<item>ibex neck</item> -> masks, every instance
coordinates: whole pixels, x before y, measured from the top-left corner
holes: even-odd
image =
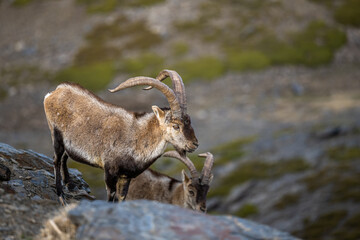
[[[137,132],[135,135],[136,139],[135,140],[136,149],[142,154],[143,160],[147,161],[159,157],[163,153],[166,147],[167,143],[164,137],[164,132],[160,127],[155,115],[153,113],[149,113],[137,119]]]
[[[171,195],[172,196],[171,200],[171,204],[174,204],[183,207],[185,206],[185,202],[184,191],[183,184],[177,184],[174,189]]]

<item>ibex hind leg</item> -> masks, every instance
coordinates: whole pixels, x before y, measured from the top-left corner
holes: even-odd
[[[54,142],[53,141],[54,149],[54,153],[55,151],[54,158],[54,171],[55,177],[56,191],[60,201],[62,205],[66,205],[66,202],[64,197],[64,193],[62,188],[61,177],[61,159],[65,151],[63,142],[61,134],[55,128],[54,130],[53,136]]]
[[[61,170],[63,183],[66,185],[69,191],[73,191],[75,187],[75,185],[71,180],[67,166],[68,155],[67,155],[66,151],[65,151],[61,159]]]

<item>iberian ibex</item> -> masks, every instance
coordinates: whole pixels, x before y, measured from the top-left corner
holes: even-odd
[[[145,170],[157,159],[162,155],[168,143],[171,143],[178,152],[183,155],[187,152],[193,152],[198,146],[198,142],[191,124],[190,117],[186,111],[186,99],[184,86],[181,78],[175,71],[163,70],[156,79],[145,77],[135,77],[127,80],[109,92],[116,92],[123,89],[139,85],[154,87],[161,91],[167,98],[170,108],[160,108],[156,106],[152,106],[153,113],[134,113],[104,101],[89,91],[76,84],[66,83],[61,84],[52,92],[46,95],[44,101],[44,108],[50,130],[54,148],[54,163],[56,188],[60,201],[64,202],[64,197],[61,180],[61,173],[65,185],[70,182],[69,176],[66,164],[68,156],[76,161],[104,169],[108,201],[125,200],[131,179],[137,176]],[[162,82],[168,75],[172,79],[174,91]]]
[[[177,180],[166,175],[160,173],[151,169],[148,169],[131,181],[127,199],[131,200],[142,199],[152,200],[181,206],[182,207],[192,209],[198,211],[206,212],[206,198],[213,176],[211,172],[214,160],[213,156],[210,152],[198,155],[206,158],[201,174],[199,174],[194,165],[188,157],[182,156],[176,151],[164,152],[163,157],[170,157],[178,159],[184,163],[190,171],[191,177],[187,176],[184,170],[182,170],[182,181]]]

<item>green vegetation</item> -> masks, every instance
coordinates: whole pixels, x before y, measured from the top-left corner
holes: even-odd
[[[338,210],[340,211],[335,211],[322,215],[312,222],[308,220],[304,220],[304,227],[302,231],[294,233],[294,235],[298,236],[304,239],[310,240],[314,240],[323,239],[323,235],[324,236],[335,229],[343,219],[347,216],[347,212],[344,210]]]
[[[330,159],[341,162],[341,161],[345,161],[360,160],[360,147],[353,147],[339,146],[335,146],[337,147],[333,147],[327,150],[327,154]]]
[[[0,70],[0,80],[1,78],[0,87],[0,100],[5,99],[8,95],[8,89],[12,87],[17,87],[26,85],[31,84],[31,85],[36,84],[42,83],[47,81],[52,80],[52,74],[36,66],[28,65],[20,65],[18,66],[13,66],[5,67]]]
[[[149,6],[160,3],[164,2],[166,0],[121,0],[120,3],[121,4],[133,7],[140,7]]]
[[[74,65],[79,65],[92,64],[98,62],[114,60],[120,60],[123,51],[140,50],[147,50],[152,47],[161,42],[161,38],[156,34],[152,32],[148,29],[143,21],[130,22],[125,16],[119,16],[115,21],[110,24],[101,24],[97,26],[90,32],[86,35],[87,45],[79,50],[75,57]],[[110,45],[113,40],[119,41],[119,40],[123,41],[122,47]]]
[[[216,43],[220,45],[227,54],[225,61],[229,70],[236,71],[259,70],[266,68],[272,65],[280,65],[289,64],[304,65],[310,67],[316,67],[331,62],[336,50],[346,43],[346,37],[345,33],[335,27],[328,25],[321,21],[312,21],[303,31],[297,32],[284,32],[281,37],[265,25],[260,25],[252,22],[250,18],[259,15],[267,15],[267,10],[275,5],[263,1],[221,1],[222,3],[218,2],[206,3],[198,19],[182,22],[174,23],[177,30],[186,34],[190,34],[200,39],[205,42]],[[208,17],[209,12],[217,18],[221,17],[218,10],[220,3],[222,8],[229,8],[228,14],[233,14],[233,18],[240,18],[238,23],[228,22],[226,26],[221,27],[214,25],[213,21],[214,17]],[[239,14],[234,5],[245,8],[252,13],[248,15],[245,13]]]
[[[62,70],[57,73],[55,77],[56,82],[70,81],[78,83],[87,88],[94,91],[99,91],[106,87],[114,77],[117,71],[123,71],[132,75],[156,75],[159,70],[163,68],[163,58],[152,53],[145,53],[134,58],[122,59],[122,55],[124,51],[144,50],[145,51],[159,43],[161,39],[158,35],[153,33],[148,29],[143,21],[130,22],[125,16],[120,16],[109,24],[101,24],[97,26],[90,32],[86,35],[87,44],[77,52],[75,56],[73,66]],[[115,41],[123,41],[121,47],[114,44]]]
[[[19,7],[25,6],[26,5],[32,2],[34,0],[15,0],[12,2],[12,6]]]
[[[292,42],[294,47],[298,50],[301,55],[300,63],[309,66],[317,66],[326,63],[328,63],[332,60],[334,52],[346,42],[346,35],[341,31],[333,27],[327,26],[324,22],[318,21],[314,21],[309,24],[305,31],[301,33],[297,33],[293,34]]]
[[[159,69],[161,69],[165,68],[164,63],[164,59],[161,57],[153,53],[146,53],[137,57],[130,58],[123,60],[121,68],[122,72],[126,72],[132,75],[138,75],[151,76],[155,77],[158,73]]]
[[[0,101],[6,98],[8,94],[6,90],[4,88],[0,87]]]
[[[350,240],[360,239],[360,230],[359,226],[360,220],[360,214],[355,214],[355,215],[349,218],[339,230],[335,231],[332,235],[335,239]]]
[[[342,2],[344,3],[334,11],[334,16],[335,18],[338,22],[343,24],[348,25],[355,27],[359,27],[360,25],[360,2],[357,0],[347,0]]]
[[[249,136],[251,137],[240,138],[218,146],[209,150],[210,152],[214,154],[214,166],[220,166],[230,162],[236,160],[240,159],[245,153],[243,147],[253,142],[257,138],[254,136]],[[171,176],[175,176],[180,174],[181,170],[183,169],[187,170],[186,166],[180,162],[176,160],[168,158],[164,158],[163,160],[155,162],[152,166],[153,170],[158,170]],[[191,159],[198,171],[201,171],[203,167],[205,158],[199,157],[195,153],[191,153],[187,155]],[[174,149],[168,148],[166,151]]]
[[[139,7],[150,6],[159,3],[164,2],[164,0],[77,0],[78,3],[86,6],[87,8],[87,12],[92,14],[101,13],[108,13],[113,11],[118,7],[122,7],[126,6],[131,7]],[[27,0],[23,0],[21,1],[25,1]]]
[[[322,4],[329,8],[330,11],[332,11],[335,20],[340,23],[346,25],[352,26],[355,27],[359,27],[360,25],[360,2],[357,0],[344,0],[337,2],[341,4],[333,4],[337,1],[321,0],[310,0],[319,4]]]
[[[227,56],[228,66],[229,70],[237,71],[254,70],[258,70],[263,69],[269,66],[270,65],[270,61],[268,57],[263,54],[262,52],[254,50],[247,51],[243,51],[239,50],[241,51],[229,51],[228,55]]]
[[[99,188],[105,188],[104,177],[104,172],[102,169],[93,167],[88,165],[84,164],[71,160],[68,165],[69,168],[74,168],[80,171],[83,175],[84,180],[88,183],[92,190]]]
[[[308,190],[312,192],[322,187],[331,186],[331,195],[329,200],[335,202],[345,202],[347,201],[360,202],[360,182],[359,173],[356,167],[352,166],[357,164],[357,162],[337,162],[337,163],[326,167],[310,175],[303,179],[303,180],[306,185]]]
[[[172,51],[174,56],[179,57],[180,57],[186,54],[189,50],[189,45],[184,42],[177,42],[172,45]]]
[[[312,192],[332,182],[336,177],[334,173],[330,167],[328,168],[326,168],[314,173],[304,178],[303,181],[307,186],[307,189]]]
[[[209,196],[224,196],[228,195],[232,188],[242,183],[252,179],[262,179],[277,178],[282,176],[286,174],[300,172],[307,170],[310,167],[307,162],[300,158],[295,158],[293,159],[285,160],[274,163],[270,163],[257,160],[251,161],[241,164],[238,168],[234,170],[221,180],[219,187],[213,189],[209,192]]]
[[[20,65],[18,66],[13,66],[1,69],[0,74],[1,80],[1,84],[4,84],[11,87],[16,87],[21,85],[30,84],[34,84],[47,81],[51,78],[51,74],[48,72],[43,70],[36,66],[28,65]]]
[[[274,206],[276,209],[281,210],[291,205],[298,203],[300,196],[300,194],[286,194],[282,196],[282,197]]]
[[[240,138],[229,142],[218,146],[212,149],[211,151],[215,156],[215,162],[216,166],[220,166],[234,160],[239,159],[245,154],[243,147],[255,141],[257,137],[253,136],[249,136],[251,137]]]
[[[99,1],[95,1],[77,0],[80,2],[93,2],[87,6],[87,12],[90,13],[107,13],[112,11],[115,10],[118,4],[116,3],[119,1],[115,0],[107,0]]]
[[[249,204],[245,204],[237,211],[236,211],[235,215],[239,217],[245,218],[258,213],[258,208],[253,204],[247,203]]]
[[[73,66],[60,71],[56,74],[55,79],[56,82],[64,82],[68,81],[77,83],[88,89],[93,91],[97,91],[101,90],[107,86],[114,77],[115,71],[114,64],[111,62],[105,62],[103,63],[99,63],[90,65],[82,66]]]
[[[350,200],[359,203],[360,201],[360,180],[359,173],[355,174],[347,174],[336,180],[336,182],[333,187],[332,192],[333,190],[332,198],[331,200],[335,202],[344,202]]]
[[[80,48],[74,59],[74,65],[81,66],[85,66],[90,64],[94,64],[99,62],[115,60],[121,56],[121,50],[117,48],[100,44],[99,45],[93,44],[95,45],[88,45],[82,48]]]
[[[342,46],[346,41],[346,34],[334,27],[327,26],[324,22],[318,21],[313,21],[305,28],[303,32],[291,33],[289,35],[289,41],[284,41],[280,40],[276,37],[270,34],[257,44],[252,47],[258,49],[265,54],[273,65],[292,64],[299,64],[314,67],[328,63],[331,61],[336,50]]]
[[[184,82],[196,79],[207,80],[211,80],[222,75],[225,71],[225,67],[222,61],[217,58],[213,56],[203,56],[196,59],[190,60],[186,60],[177,62],[172,68],[177,70],[177,72],[181,75]]]

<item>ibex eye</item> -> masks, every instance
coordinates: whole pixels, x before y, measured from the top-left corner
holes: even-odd
[[[175,130],[179,130],[179,125],[178,124],[174,124],[173,127]]]
[[[189,193],[192,197],[193,196],[196,194],[192,191],[189,191]]]

